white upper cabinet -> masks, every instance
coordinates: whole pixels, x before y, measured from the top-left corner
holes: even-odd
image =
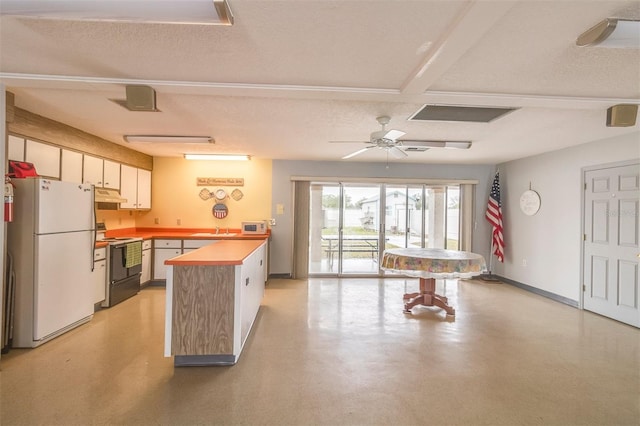
[[[62,149],[62,155],[61,180],[69,182],[82,183],[82,165],[83,157],[82,153],[65,149]]]
[[[23,138],[18,137],[11,135],[8,136],[7,159],[9,160],[20,161],[24,161],[24,156],[25,142]]]
[[[120,195],[128,201],[120,203],[120,208],[127,209],[135,209],[137,204],[137,169],[133,167],[125,165],[121,165],[121,188]]]
[[[116,189],[120,189],[120,164],[109,160],[104,160],[103,179],[103,187],[107,188]]]
[[[33,164],[38,174],[37,175],[60,179],[60,163],[61,149],[58,147],[26,139],[25,161]]]
[[[97,187],[103,187],[103,159],[84,154],[83,178],[83,182],[86,183],[95,185]]]
[[[151,209],[151,171],[146,170],[142,169],[138,169],[137,180],[137,199],[138,209]]]
[[[121,203],[120,207],[124,209],[151,209],[151,172],[147,170],[137,168],[125,165],[121,165],[121,196],[128,201]]]

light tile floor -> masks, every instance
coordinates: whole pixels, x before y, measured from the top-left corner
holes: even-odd
[[[237,366],[174,368],[171,358],[163,358],[164,288],[152,287],[120,305],[97,312],[89,323],[35,349],[15,349],[1,357],[1,425],[78,425],[101,424],[148,425],[234,424],[269,425],[640,425],[640,330],[506,285],[473,281],[446,281],[446,292],[458,312],[454,320],[435,308],[415,308],[413,315],[402,314],[402,293],[417,290],[417,279],[366,279],[271,280],[252,333]]]

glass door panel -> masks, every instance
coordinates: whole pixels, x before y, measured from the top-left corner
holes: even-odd
[[[460,212],[459,208],[460,204],[460,188],[457,184],[456,186],[447,186],[447,197],[446,230],[446,249],[455,250],[459,250],[460,244],[459,240],[460,230],[460,224],[459,220],[460,216]]]
[[[422,247],[423,233],[423,218],[424,214],[423,205],[423,191],[422,186],[416,187],[412,187],[400,185],[387,185],[385,188],[385,248],[408,247]]]
[[[380,236],[379,232],[380,216],[380,185],[358,185],[344,184],[343,189],[342,215],[343,223],[340,235],[340,258],[341,262],[340,273],[347,274],[377,274],[379,270],[379,244]]]
[[[312,183],[310,187],[309,243],[309,273],[338,273],[339,261],[338,231],[340,226],[340,219],[341,201],[339,184],[318,184]]]

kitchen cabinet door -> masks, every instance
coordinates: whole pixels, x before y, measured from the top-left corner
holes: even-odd
[[[24,139],[16,136],[9,135],[8,138],[7,159],[17,161],[25,161],[25,152],[24,154],[25,147],[25,143]]]
[[[83,157],[82,153],[68,150],[66,149],[62,149],[61,176],[61,180],[68,182],[82,183],[83,176],[82,175]]]
[[[244,260],[241,268],[240,293],[240,317],[241,323],[235,325],[240,327],[240,337],[241,345],[244,345],[252,326],[264,295],[264,287],[263,266],[265,245],[263,244]]]
[[[142,286],[151,280],[151,249],[147,249],[142,251],[142,265],[141,278],[140,276]]]
[[[103,166],[103,187],[108,188],[119,190],[120,188],[120,164],[112,161],[104,160]]]
[[[151,172],[147,170],[141,169],[137,169],[137,209],[151,209]]]
[[[180,255],[182,254],[182,248],[154,248],[153,271],[153,280],[166,280],[166,266],[164,265],[164,261]]]
[[[83,182],[92,184],[98,187],[103,187],[103,169],[104,163],[103,159],[95,157],[88,155],[84,155],[83,174]]]
[[[120,207],[124,209],[132,209],[136,208],[137,202],[137,168],[122,164],[121,166],[120,193],[123,198],[127,199],[127,202],[121,203]]]
[[[106,296],[106,284],[107,278],[106,255],[107,247],[94,249],[94,268],[91,274],[91,279],[90,279],[93,298],[93,303],[96,304],[105,300]]]
[[[39,175],[59,179],[60,177],[60,148],[50,145],[30,140],[26,140],[25,161],[33,163]]]

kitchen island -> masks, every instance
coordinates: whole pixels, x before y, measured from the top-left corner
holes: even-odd
[[[258,312],[263,295],[266,276],[266,240],[224,240],[215,242],[199,249],[165,261],[167,269],[165,331],[165,357],[174,356],[174,366],[232,365],[236,363]]]

